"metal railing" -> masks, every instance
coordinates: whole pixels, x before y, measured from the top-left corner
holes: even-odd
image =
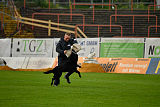
[[[22,17],[16,17],[16,18],[20,23],[27,24],[33,26],[41,27],[44,28],[48,29],[48,36],[50,34],[51,30],[55,30],[59,31],[72,33],[75,34],[75,31],[65,29],[53,27],[50,26],[53,25],[59,26],[57,25],[70,28],[74,28],[75,30],[75,26],[64,24],[62,24],[49,21],[51,20],[47,21],[39,20],[30,18]],[[77,28],[77,29],[83,36],[83,37],[87,38],[87,37],[84,33],[83,34],[81,30]],[[39,24],[39,23],[48,24],[48,26],[46,25]],[[78,37],[83,38],[79,35],[78,33]],[[36,22],[38,23],[35,23]]]
[[[92,0],[90,2],[90,0],[87,2],[83,0],[78,2],[76,0],[72,0],[74,4],[79,3],[83,3],[81,4],[86,3],[94,4],[93,3],[95,4],[96,3],[99,4],[97,3],[106,4],[119,4],[128,5],[128,10],[130,7],[131,12],[132,11],[134,10],[134,4],[138,4],[137,5],[142,3],[145,4],[152,4],[156,5],[156,0],[150,2],[142,1],[144,2],[140,1],[135,2],[132,0],[128,1],[130,2],[123,1],[117,0],[119,1],[110,0],[106,2],[103,1],[105,0],[100,0],[97,2],[92,2]],[[47,2],[48,1],[48,8],[50,11],[51,7],[51,3],[56,4],[67,4],[69,7],[71,3],[71,0],[66,0],[62,1],[56,0],[52,1],[50,0],[45,1]],[[26,3],[27,3],[36,3],[32,1],[33,2],[31,2],[28,0],[23,0],[24,9],[26,7]],[[109,7],[109,11],[111,9],[110,5]]]
[[[75,26],[64,24],[51,22],[50,20],[48,21],[39,20],[30,18],[22,17],[21,16],[18,12],[15,5],[14,6],[14,1],[12,0],[7,0],[10,1],[10,4],[13,8],[14,14],[13,18],[14,17],[18,24],[17,25],[19,28],[19,23],[26,24],[33,26],[35,26],[44,28],[48,29],[48,35],[52,34],[51,33],[51,30],[55,30],[59,31],[72,33],[75,34],[75,27]],[[63,29],[50,26],[52,25],[61,26],[65,27],[72,28],[74,29],[73,31],[71,30]],[[78,27],[77,29],[81,34],[83,37],[87,38],[87,37]],[[78,37],[82,38],[81,37],[78,33]],[[5,14],[7,13],[0,13],[4,15]],[[85,18],[82,14],[83,18],[84,20]],[[47,24],[49,25],[47,27],[46,23]],[[41,24],[39,23],[44,23],[42,24]],[[42,25],[44,24],[45,24],[46,25]],[[68,15],[70,15],[69,13]]]
[[[149,21],[150,9],[150,7],[154,7],[154,13],[156,9],[155,7],[160,6],[160,5],[149,5],[148,8],[148,21]]]
[[[134,24],[135,20],[134,22],[134,17],[145,17],[152,16],[156,17],[156,25],[157,27],[157,16],[155,15],[111,15],[110,18],[110,32],[111,32],[112,18],[112,16],[116,16],[114,17],[118,16],[123,17],[130,16],[128,17],[133,17],[133,21],[131,22],[133,23],[132,27],[132,31],[134,34]],[[157,28],[156,27],[156,32],[157,32]]]
[[[150,36],[150,28],[155,27],[156,27],[156,30],[158,26],[159,28],[160,26],[150,25],[152,26],[148,26],[148,39]]]
[[[93,6],[93,23],[94,21],[94,15],[95,11],[94,13],[95,9],[94,10],[95,6],[109,6],[110,7],[111,6],[115,6],[115,16],[117,13],[117,6],[113,4],[82,4],[78,3],[80,4],[71,4],[70,12],[72,15],[72,6],[79,5],[80,7],[80,5],[84,6],[88,5],[89,6]],[[75,7],[74,6],[74,8],[75,8]],[[72,16],[71,17],[72,19]],[[115,19],[116,21],[116,18]]]
[[[87,26],[98,27],[98,34],[97,34],[99,38],[99,31],[100,33],[99,27],[111,27],[109,26],[116,27],[120,27],[121,29],[121,37],[123,37],[123,29],[121,25],[104,25],[90,24],[81,25],[83,24],[77,24],[75,30],[75,35],[77,35],[77,27],[80,26]]]
[[[37,15],[56,15],[58,20],[57,24],[58,23],[59,23],[59,18],[60,20],[59,16],[82,16],[83,18],[83,26],[85,23],[85,15],[81,14],[68,14],[54,13],[33,13],[32,16],[33,20],[36,14]],[[83,27],[83,33],[84,31],[84,25]],[[57,26],[59,29],[59,25]],[[33,27],[32,25],[32,29],[33,31]],[[72,19],[69,20],[72,21]]]

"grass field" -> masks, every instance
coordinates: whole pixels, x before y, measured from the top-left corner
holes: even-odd
[[[57,87],[51,87],[50,85],[52,74],[46,75],[41,72],[34,72],[12,71],[0,71],[0,107],[160,107],[160,75],[149,75],[127,74],[119,74],[97,73],[82,73],[82,77],[81,80],[75,72],[71,77],[71,84],[67,84],[64,78],[64,73],[61,79],[61,84]]]

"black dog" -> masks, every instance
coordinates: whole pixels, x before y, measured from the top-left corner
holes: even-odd
[[[51,85],[53,85],[53,81],[54,81],[54,85],[56,86],[60,84],[60,78],[62,74],[62,72],[68,72],[69,75],[65,75],[65,79],[66,78],[68,83],[70,83],[69,76],[73,73],[75,72],[78,73],[78,74],[81,79],[81,74],[80,73],[77,69],[77,67],[81,68],[81,66],[77,65],[78,60],[78,56],[76,52],[75,53],[73,49],[72,52],[70,56],[69,56],[67,61],[62,63],[60,66],[56,66],[54,69],[44,72],[44,74],[48,74],[53,73],[54,75],[52,79]]]

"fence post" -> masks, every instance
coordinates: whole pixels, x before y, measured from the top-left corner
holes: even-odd
[[[75,38],[77,38],[77,28],[78,26],[76,24],[75,29]]]
[[[133,16],[133,28],[132,29],[134,34],[134,14]]]
[[[149,9],[150,11],[150,6],[148,6],[148,24],[149,22],[149,16],[150,12]]]
[[[19,21],[17,21],[17,31],[19,28]]]
[[[112,19],[111,21],[112,18],[112,14],[110,17],[110,32],[113,32],[111,31],[111,27]]]
[[[154,0],[154,13],[156,9],[155,4],[156,6],[156,0]]]
[[[74,1],[74,10],[75,8],[75,0]]]
[[[26,3],[25,5],[26,1],[24,0],[24,9],[25,7]]]
[[[150,26],[148,26],[148,37],[149,39],[150,31]]]
[[[98,26],[98,39],[99,37],[99,24]]]
[[[58,29],[59,29],[59,15],[57,15],[58,19],[58,27],[57,25]],[[58,31],[59,31],[59,30],[58,30]]]
[[[3,32],[3,13],[1,13],[1,29]]]
[[[49,11],[50,9],[50,0],[49,1]]]
[[[109,0],[109,9],[110,11],[110,6],[111,0]]]
[[[157,15],[156,17],[156,34],[157,32]]]
[[[94,22],[94,10],[95,6],[93,5],[92,4],[93,8],[93,24]]]
[[[123,27],[121,25],[121,39],[123,35]]]
[[[133,11],[133,0],[131,0],[131,11]]]
[[[48,36],[51,36],[51,20],[49,20],[48,27],[49,25],[48,32]]]
[[[34,12],[32,15],[32,19],[34,19]],[[34,26],[32,24],[32,30],[34,30]],[[33,21],[32,22],[33,24]]]
[[[115,16],[116,14],[115,18],[115,22],[117,22],[117,6],[115,5],[114,4],[115,8]]]
[[[85,21],[85,16],[83,14],[83,33],[85,29],[85,27],[84,29]]]
[[[70,12],[70,21],[72,21],[72,5],[71,3]],[[75,6],[75,5],[74,4],[74,6]]]

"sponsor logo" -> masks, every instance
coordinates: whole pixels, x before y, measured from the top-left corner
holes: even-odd
[[[26,52],[27,51],[27,47],[28,47],[28,51],[33,52],[42,52],[42,50],[40,50],[40,48],[42,45],[44,41],[45,40],[30,40],[32,41],[28,40],[23,40],[24,46],[24,50],[22,51]]]
[[[109,62],[106,64],[101,64],[101,65],[103,68],[105,72],[115,72],[115,69],[118,63],[119,62],[115,62],[111,63]]]
[[[149,47],[149,51],[148,55],[160,55],[160,46],[150,45]]]
[[[159,62],[156,69],[155,74],[157,74],[160,68],[160,60]]]

